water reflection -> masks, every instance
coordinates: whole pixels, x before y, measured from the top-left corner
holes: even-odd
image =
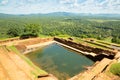
[[[53,44],[40,48],[41,49],[35,52],[31,53],[30,53],[26,55],[28,57],[38,66],[48,72],[53,74],[61,80],[65,80],[79,73],[84,70],[85,70],[83,66],[88,66],[93,64],[94,62],[86,57],[71,50],[65,48],[59,45],[54,43],[55,44]]]

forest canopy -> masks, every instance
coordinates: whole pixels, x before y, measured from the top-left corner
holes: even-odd
[[[110,38],[112,42],[119,43],[120,43],[120,18],[116,17],[110,17],[92,16],[82,16],[74,15],[76,16],[67,15],[69,16],[59,15],[38,15],[40,14],[32,15],[11,15],[0,14],[0,38],[17,37],[15,36],[28,35],[39,36],[40,34],[48,36],[68,35],[81,38],[94,38],[101,39]],[[4,17],[2,16],[4,15]]]

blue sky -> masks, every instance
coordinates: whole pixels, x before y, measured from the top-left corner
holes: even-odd
[[[91,13],[96,14],[103,13],[116,14],[120,14],[120,0],[0,0],[0,13],[15,14],[28,14],[43,13],[60,12],[64,12],[81,13]]]

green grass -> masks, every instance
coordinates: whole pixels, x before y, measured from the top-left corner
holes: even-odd
[[[20,37],[14,37],[12,38],[0,38],[0,41],[8,40],[18,38]]]
[[[99,48],[106,49],[102,47],[94,44],[91,42],[86,42],[86,39],[83,39],[75,37],[74,39],[74,43],[75,42],[83,44],[83,43],[88,45],[89,46]]]
[[[88,41],[87,43],[85,38],[83,39],[76,37],[74,37],[74,42],[80,43],[83,44],[87,44],[87,46],[89,46],[99,48],[106,49],[102,47],[89,42]]]
[[[101,40],[95,40],[95,42],[90,42],[101,47],[105,49],[110,49],[111,51],[112,47],[111,49],[111,45],[105,44],[105,42],[103,43],[99,41]]]
[[[52,38],[52,36],[45,35],[39,34],[39,38]]]
[[[47,75],[48,73],[38,67],[32,63],[32,61],[27,58],[27,57],[20,53],[19,52],[15,47],[16,46],[11,45],[13,46],[6,47],[9,49],[13,51],[25,61],[32,67],[36,70],[35,71],[30,72],[36,76],[37,75]]]
[[[120,44],[113,43],[109,41],[105,40],[104,41],[102,40],[96,40],[97,42],[108,46],[113,45],[120,46]]]
[[[72,37],[75,39],[73,41],[78,43],[85,44],[92,47],[99,48],[106,50],[111,50],[110,46],[109,46],[105,44],[103,44],[97,41],[101,41],[102,40],[97,40],[93,38],[94,42],[88,41],[85,37],[84,39],[76,37]],[[87,41],[86,42],[86,40],[87,40]]]
[[[71,37],[72,36],[66,34],[64,35],[63,35],[54,36],[60,38],[67,39]]]
[[[82,39],[77,37],[72,37],[75,39],[72,41],[79,43],[85,43]]]
[[[120,76],[120,63],[115,63],[113,64],[112,64],[110,68],[110,72],[111,72],[115,75],[116,75]]]
[[[111,44],[112,38],[113,37],[108,37],[104,39],[103,40],[103,41],[110,42]]]
[[[102,46],[97,45],[93,43],[87,42],[88,45],[93,47],[102,49],[107,50],[109,49]]]

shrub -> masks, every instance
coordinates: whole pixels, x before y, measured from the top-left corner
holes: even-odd
[[[34,33],[25,33],[21,35],[20,38],[20,39],[24,39],[31,38],[38,37],[38,34]]]
[[[16,37],[20,35],[23,31],[23,29],[18,27],[12,27],[8,29],[7,34],[8,35],[11,37]]]
[[[24,26],[24,31],[21,35],[20,38],[23,39],[35,37],[39,37],[38,36],[40,32],[39,25],[35,24],[29,24]]]
[[[120,63],[116,63],[112,64],[110,68],[110,72],[111,72],[116,75],[120,76]]]

